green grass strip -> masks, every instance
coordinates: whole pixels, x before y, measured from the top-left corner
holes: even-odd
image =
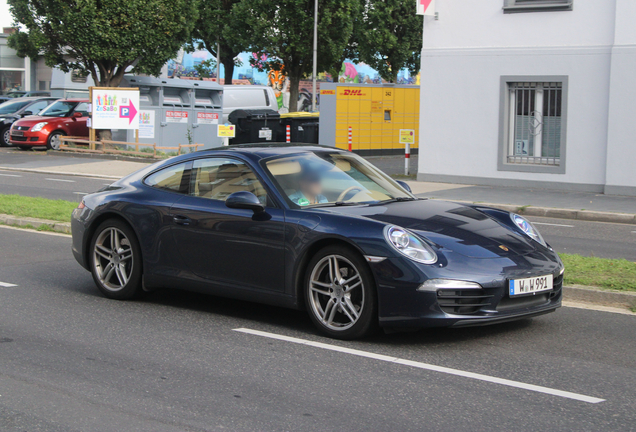
[[[565,266],[565,270],[564,285],[582,285],[622,291],[636,291],[636,263],[623,259],[609,259],[594,257],[585,257],[573,254],[560,254]]]
[[[72,212],[78,205],[79,203],[62,200],[54,200],[36,197],[26,197],[18,195],[10,195],[0,194],[0,214],[7,214],[15,216],[45,219],[63,222],[70,222]]]

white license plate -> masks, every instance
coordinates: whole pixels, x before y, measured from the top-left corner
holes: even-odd
[[[509,281],[509,292],[510,296],[515,296],[524,294],[528,294],[551,290],[553,289],[553,275],[548,275],[529,278],[512,280]]]
[[[20,131],[12,131],[11,134],[12,135],[21,137],[24,136],[24,132]]]

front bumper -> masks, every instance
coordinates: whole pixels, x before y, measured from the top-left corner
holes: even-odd
[[[427,277],[410,263],[400,259],[387,259],[382,262],[370,264],[376,280],[378,289],[379,322],[381,326],[391,328],[462,327],[488,325],[527,318],[552,312],[561,306],[563,275],[560,260],[543,260],[539,265],[535,256],[534,263],[532,258],[527,258],[527,262],[517,259],[517,266],[510,266],[510,262],[505,259],[482,260],[478,262],[479,266],[471,266],[464,262],[460,269],[468,269],[463,272],[430,267],[425,270],[434,273]],[[518,297],[510,297],[508,287],[508,280],[527,276],[528,272],[535,272],[535,275],[553,273],[553,290]],[[418,289],[427,278],[459,279],[479,283],[483,289],[450,290],[442,289],[435,291]]]
[[[10,137],[10,142],[15,145],[24,146],[43,146],[47,144],[48,132],[44,133],[40,132],[20,131],[20,135],[16,135],[12,129]]]

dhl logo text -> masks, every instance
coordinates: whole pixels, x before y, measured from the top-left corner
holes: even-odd
[[[361,90],[351,90],[345,89],[343,93],[344,96],[364,96]]]

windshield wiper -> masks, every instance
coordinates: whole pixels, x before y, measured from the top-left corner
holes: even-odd
[[[421,200],[421,198],[401,197],[396,197],[394,198],[393,198],[377,202],[376,205],[380,205],[395,202],[406,202],[410,201]]]
[[[345,206],[360,205],[364,205],[369,203],[356,202],[350,201],[339,201],[334,203],[335,206]]]

